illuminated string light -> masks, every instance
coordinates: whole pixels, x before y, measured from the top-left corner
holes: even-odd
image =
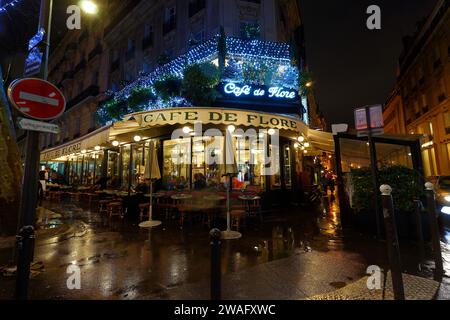
[[[0,13],[5,12],[6,12],[8,7],[15,7],[15,5],[19,3],[19,0],[13,0],[9,2],[0,7]]]
[[[292,62],[290,44],[259,40],[245,40],[233,37],[226,37],[227,55],[226,67],[221,80],[228,83],[243,83],[251,85],[260,85],[272,87],[281,87],[288,92],[295,92],[296,97],[299,87],[299,79],[300,71]],[[109,90],[105,93],[112,98],[98,109],[97,113],[107,124],[117,119],[111,119],[107,110],[126,102],[134,92],[147,88],[156,99],[149,100],[146,104],[141,106],[141,111],[158,110],[177,107],[189,107],[193,104],[181,95],[164,99],[158,96],[154,86],[156,82],[172,77],[182,80],[185,68],[190,65],[208,62],[218,65],[218,45],[220,37],[218,35],[189,50],[184,54],[148,73],[140,71],[138,78],[118,91]],[[261,74],[265,72],[271,74],[270,80],[266,80]],[[253,77],[248,77],[249,70],[257,74]],[[128,113],[135,112],[130,108]]]
[[[293,78],[298,79],[298,69],[291,64],[290,48],[289,44],[258,40],[252,40],[250,41],[232,37],[227,37],[227,56],[231,59],[243,60],[247,63],[253,63],[255,68],[259,68],[262,64],[276,67],[285,72],[289,71],[293,73]],[[184,70],[186,66],[196,63],[210,62],[217,58],[218,54],[218,36],[217,36],[191,49],[187,53],[176,58],[167,64],[157,68],[152,72],[148,74],[141,72],[139,76],[134,82],[117,92],[108,92],[118,100],[128,99],[133,91],[138,88],[152,87],[155,82],[165,78],[169,75],[182,79]],[[283,85],[289,88],[297,88],[297,83]]]

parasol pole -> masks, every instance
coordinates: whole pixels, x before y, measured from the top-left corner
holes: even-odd
[[[150,142],[150,148],[149,152],[150,154],[149,161],[149,165],[150,189],[150,193],[149,214],[149,220],[138,225],[142,228],[148,228],[150,229],[154,227],[160,226],[162,223],[161,221],[155,221],[152,219],[153,189],[153,179],[152,175],[153,173],[152,171],[153,167],[154,155],[154,150],[155,146],[154,142]]]
[[[230,192],[233,186],[233,176],[236,171],[234,166],[235,164],[235,155],[233,151],[234,149],[232,139],[233,139],[232,135],[232,131],[228,129],[226,132],[225,150],[226,156],[225,163],[226,161],[225,168],[225,175],[223,175],[227,177],[227,186],[226,184],[227,192],[227,230],[222,232],[222,239],[227,240],[234,240],[242,238],[242,234],[236,231],[231,230],[231,223],[230,200]],[[230,169],[229,165],[233,166]],[[240,151],[238,149],[238,154]]]

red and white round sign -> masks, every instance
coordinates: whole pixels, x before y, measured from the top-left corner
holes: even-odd
[[[66,105],[66,101],[60,90],[53,84],[47,81],[35,78],[29,78],[25,79],[20,79],[12,82],[8,89],[8,98],[17,110],[27,117],[39,120],[51,120],[59,117],[64,113]]]

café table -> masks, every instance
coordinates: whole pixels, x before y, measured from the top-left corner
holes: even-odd
[[[175,194],[177,195],[173,195],[170,197],[174,200],[179,201],[188,200],[193,198],[193,196],[189,194]]]
[[[192,204],[185,204],[184,202],[188,200],[190,200],[194,197],[190,194],[176,194],[171,196],[171,199],[175,202],[174,204],[177,208],[180,213],[180,224],[182,228],[184,225],[185,215],[189,212],[190,212],[192,208]]]
[[[124,191],[118,191],[114,193],[116,194],[115,195],[119,197],[128,197],[130,195],[135,195],[135,193],[131,192],[131,193]]]
[[[209,201],[216,202],[226,200],[226,197],[218,195],[208,195],[203,197],[204,200]]]
[[[151,197],[156,198],[160,198],[165,196],[165,194],[163,193],[155,193],[151,194],[144,194],[144,197],[149,198]]]

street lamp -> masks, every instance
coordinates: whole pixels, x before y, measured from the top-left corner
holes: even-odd
[[[88,0],[84,0],[79,2],[79,5],[83,12],[87,13],[88,14],[94,15],[98,13],[98,6],[95,2]]]

